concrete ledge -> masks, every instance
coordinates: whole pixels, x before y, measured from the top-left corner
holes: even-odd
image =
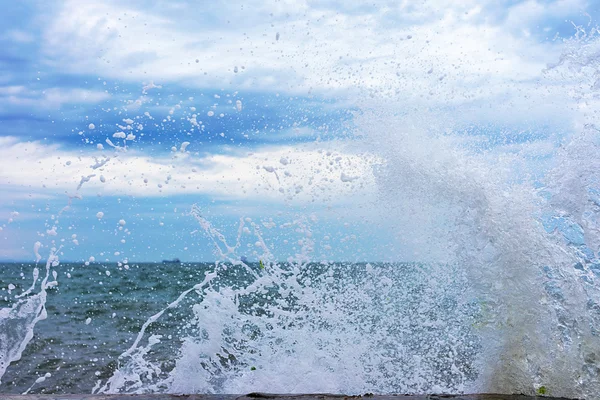
[[[327,394],[282,394],[252,393],[244,395],[236,395],[226,394],[222,395],[204,394],[183,395],[163,394],[124,394],[102,395],[85,394],[43,395],[38,394],[26,395],[20,395],[0,394],[0,399],[5,400],[351,400],[433,400],[532,400],[536,399],[553,400],[565,399],[547,396],[539,397],[520,395],[488,394],[448,395],[375,395],[369,394],[354,396]]]

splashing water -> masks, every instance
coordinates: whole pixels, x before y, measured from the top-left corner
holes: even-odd
[[[569,238],[569,230],[577,231],[590,224],[597,207],[588,193],[592,188],[577,177],[590,176],[581,170],[589,168],[587,164],[571,165],[574,154],[591,156],[594,150],[587,128],[569,147],[580,141],[586,150],[568,148],[563,156],[557,157],[557,166],[546,173],[551,182],[540,187],[528,182],[508,183],[506,171],[483,164],[483,160],[448,144],[447,138],[434,138],[415,134],[394,136],[396,142],[389,145],[386,159],[393,160],[379,170],[384,194],[400,215],[394,215],[394,219],[415,218],[422,222],[434,218],[434,227],[425,227],[425,232],[436,240],[418,242],[423,256],[442,260],[446,263],[460,266],[465,274],[483,317],[478,334],[482,344],[476,361],[478,376],[469,387],[471,391],[480,391],[534,394],[536,388],[543,386],[555,395],[585,396],[598,390],[597,382],[599,341],[597,336],[598,316],[595,310],[600,299],[597,286],[596,257],[589,250],[597,239]],[[544,229],[557,224],[559,219],[568,229]],[[371,128],[376,132],[384,131],[381,126]]]
[[[45,306],[47,295],[47,289],[57,286],[56,275],[54,275],[54,281],[49,281],[51,266],[58,265],[57,249],[53,248],[46,263],[45,270],[45,275],[40,285],[39,293],[33,294],[40,271],[36,268],[33,272],[33,284],[28,290],[17,296],[19,300],[10,308],[0,308],[0,379],[11,363],[20,360],[23,352],[33,337],[34,328],[37,323],[47,317]]]
[[[593,116],[586,115],[577,133],[552,150],[552,160],[541,166],[524,155],[469,148],[459,133],[429,126],[427,115],[398,116],[397,107],[388,102],[387,106],[362,104],[352,123],[360,137],[353,145],[373,171],[381,220],[375,222],[385,227],[392,224],[400,241],[414,249],[413,262],[351,263],[319,262],[315,252],[314,218],[308,213],[276,227],[281,232],[291,232],[300,249],[285,262],[278,261],[260,224],[248,218],[240,218],[234,244],[194,205],[189,214],[215,248],[218,261],[211,270],[143,324],[107,379],[97,379],[95,393],[238,393],[256,391],[291,393],[310,392],[355,393],[439,393],[490,392],[536,394],[541,388],[556,396],[597,398],[600,390],[600,289],[599,284],[600,133]],[[39,271],[34,271],[34,283],[12,307],[0,309],[0,378],[11,363],[17,361],[32,338],[35,324],[46,317],[46,290],[58,282],[48,282],[51,267],[59,265],[55,249],[46,262],[46,273],[38,292],[34,293]],[[588,90],[576,89],[573,97],[581,101],[595,101],[598,75],[595,32],[577,35],[560,62],[547,70],[549,78],[566,70],[589,78]],[[177,328],[167,331],[158,325],[161,320],[176,319],[176,310],[185,304],[191,306],[192,318],[173,322]],[[285,176],[269,165],[255,168],[281,182]],[[172,148],[179,158],[194,143],[186,141]],[[245,261],[244,253],[251,242],[258,263]],[[338,170],[342,183],[351,183],[358,178]],[[122,155],[129,149],[106,139],[106,143]],[[119,132],[112,138],[133,141],[135,136]],[[97,176],[82,176],[77,191]],[[105,168],[110,158],[90,166],[92,170]],[[236,110],[241,113],[248,105],[236,100]],[[197,128],[196,113],[186,119]],[[291,163],[282,157],[282,169]],[[105,217],[101,211],[96,214],[98,221]],[[123,218],[118,229],[127,225]]]
[[[339,392],[360,393],[376,386],[385,392],[463,391],[465,383],[475,375],[470,365],[478,345],[478,339],[466,328],[474,307],[460,300],[458,290],[465,282],[460,272],[446,266],[424,265],[363,265],[311,264],[312,232],[305,217],[287,225],[302,237],[302,250],[288,263],[276,263],[264,242],[258,224],[250,222],[255,236],[262,245],[261,266],[249,265],[239,259],[236,253],[241,244],[239,235],[233,247],[194,207],[192,214],[215,244],[226,263],[217,265],[204,281],[181,295],[199,295],[192,319],[185,328],[196,333],[185,338],[172,370],[164,371],[161,363],[151,361],[150,352],[162,340],[158,335],[149,336],[146,345],[141,345],[145,325],[133,346],[121,356],[121,366],[100,390],[109,393],[128,391],[141,392],[166,390],[170,392],[237,393],[252,390],[287,392]],[[165,310],[176,307],[182,296]],[[161,312],[148,320],[147,324],[154,322]],[[437,373],[436,383],[427,378]],[[242,232],[245,224],[243,219],[238,232]],[[403,287],[395,286],[402,279]]]
[[[161,336],[152,335],[143,346],[144,329],[164,312],[149,319],[132,348],[121,356],[121,366],[100,390],[107,393],[168,391],[173,392],[237,393],[246,391],[362,393],[375,389],[383,393],[412,393],[480,391],[535,394],[540,386],[557,396],[588,396],[598,390],[598,315],[597,260],[588,250],[595,239],[593,217],[597,204],[580,194],[591,185],[573,177],[583,176],[580,168],[564,169],[564,161],[595,153],[588,136],[597,133],[587,128],[558,158],[558,166],[547,172],[551,184],[536,187],[527,182],[507,183],[507,177],[440,137],[395,134],[395,141],[382,156],[388,161],[377,169],[387,214],[406,226],[416,226],[406,219],[418,219],[424,232],[411,232],[418,241],[426,234],[436,239],[420,242],[422,264],[342,265],[310,262],[314,242],[306,217],[288,225],[301,235],[302,251],[287,263],[275,262],[256,223],[250,223],[261,250],[262,268],[244,263],[238,253],[245,222],[241,219],[234,247],[194,208],[191,213],[215,245],[222,260],[202,283],[181,294],[198,296],[192,320],[185,323],[183,342],[173,367],[165,371],[164,362],[151,360],[152,347],[160,344]],[[548,229],[559,222],[590,237],[589,241],[570,237],[568,229]],[[385,133],[385,129],[373,125],[372,120],[391,120],[380,115],[365,115],[373,132]],[[176,308],[182,297],[164,309]],[[231,278],[232,270],[244,277]],[[583,163],[583,169],[598,170]]]

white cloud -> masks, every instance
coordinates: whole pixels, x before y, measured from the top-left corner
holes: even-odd
[[[491,98],[531,87],[530,80],[539,77],[545,64],[558,58],[560,47],[554,43],[540,43],[522,34],[522,29],[536,28],[528,24],[559,15],[567,15],[586,5],[578,0],[559,0],[543,6],[535,1],[508,7],[508,17],[500,19],[495,15],[480,15],[495,2],[431,2],[417,7],[407,2],[381,2],[381,7],[368,11],[320,6],[305,2],[282,2],[272,9],[261,3],[241,5],[217,2],[193,13],[207,23],[191,24],[186,12],[178,12],[176,21],[148,10],[136,10],[111,2],[86,2],[66,1],[60,13],[46,29],[44,52],[46,62],[74,73],[96,73],[104,76],[128,80],[185,81],[187,85],[262,89],[305,93],[309,91],[322,93],[340,89],[369,88],[428,104],[462,103]],[[438,18],[426,18],[430,10]]]
[[[95,91],[83,89],[71,89],[51,88],[43,91],[44,97],[43,95],[44,102],[55,105],[59,105],[67,103],[97,103],[108,99],[110,96],[107,92]]]
[[[14,85],[12,86],[0,86],[0,96],[9,96],[18,95],[27,92],[27,90],[24,86],[20,86]]]
[[[536,25],[543,25],[545,20],[549,18],[559,18],[563,21],[566,17],[584,13],[589,6],[588,1],[582,0],[560,0],[549,2],[542,2],[535,0],[529,0],[516,4],[509,10],[505,25],[511,29],[517,32],[537,27]]]
[[[98,103],[108,99],[112,96],[106,92],[75,88],[71,89],[54,87],[43,90],[31,90],[23,86],[0,86],[0,104],[24,107],[37,108],[57,108],[65,104]]]
[[[204,194],[220,200],[244,200],[271,203],[307,204],[316,201],[337,205],[350,202],[349,196],[359,194],[364,198],[374,196],[374,185],[371,166],[376,158],[351,153],[342,142],[314,145],[266,147],[247,154],[195,156],[189,153],[174,152],[170,155],[153,157],[131,151],[123,153],[100,151],[96,154],[62,150],[58,145],[49,145],[38,142],[20,142],[15,138],[5,137],[0,139],[0,181],[9,187],[8,193],[17,190],[20,194],[25,188],[33,193],[74,194],[81,183],[80,193],[87,195],[110,195],[165,196],[177,194]],[[341,181],[342,174],[359,178],[349,183]]]
[[[29,43],[35,41],[35,36],[28,32],[21,30],[11,30],[2,35],[2,38],[11,41],[19,43],[24,43],[22,44]]]
[[[336,105],[371,109],[380,104],[371,97],[385,99],[403,114],[421,114],[426,108],[438,111],[429,115],[436,124],[454,127],[476,124],[521,124],[536,120],[562,127],[569,124],[576,111],[569,93],[571,82],[552,80],[543,72],[547,65],[558,60],[563,48],[561,43],[540,39],[531,32],[541,32],[547,21],[579,14],[588,6],[585,0],[559,0],[542,3],[533,0],[514,4],[491,1],[435,1],[417,5],[413,2],[378,1],[375,7],[365,8],[349,3],[341,4],[285,1],[272,5],[257,1],[243,3],[213,2],[200,8],[190,3],[178,3],[177,10],[161,5],[134,9],[132,3],[65,1],[44,31],[43,61],[68,73],[96,74],[104,78],[139,83],[153,81],[160,85],[278,92],[340,99]],[[130,105],[130,110],[141,105],[142,98]]]

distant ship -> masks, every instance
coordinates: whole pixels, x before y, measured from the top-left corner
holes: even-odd
[[[181,262],[179,258],[175,258],[171,260],[163,260],[162,263],[165,264],[180,264]]]

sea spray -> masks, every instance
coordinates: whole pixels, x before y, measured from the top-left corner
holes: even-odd
[[[384,213],[388,219],[411,231],[411,235],[403,239],[416,250],[421,260],[460,266],[468,277],[469,291],[464,294],[473,299],[479,308],[484,322],[477,323],[481,346],[475,366],[479,376],[467,386],[468,391],[535,394],[542,385],[552,395],[589,397],[598,391],[598,381],[592,377],[597,372],[598,322],[593,310],[598,301],[596,278],[591,271],[596,261],[593,243],[597,243],[597,232],[585,230],[590,246],[567,231],[594,224],[577,219],[550,233],[545,228],[552,218],[571,219],[570,215],[584,215],[595,220],[597,208],[591,197],[599,180],[593,177],[597,170],[589,161],[595,158],[594,141],[584,140],[582,145],[575,145],[590,134],[589,127],[573,138],[569,147],[580,147],[570,154],[556,157],[556,165],[538,182],[525,179],[515,180],[519,168],[528,163],[522,156],[493,155],[469,151],[457,135],[423,128],[418,124],[408,125],[392,111],[379,107],[375,110],[364,110],[355,123],[384,161],[377,168],[377,176]],[[564,209],[582,203],[572,210]],[[377,145],[385,141],[385,148]]]
[[[426,392],[461,392],[477,374],[471,366],[480,342],[470,329],[477,312],[473,304],[460,299],[459,292],[466,283],[460,271],[450,266],[415,264],[340,264],[312,261],[314,238],[307,218],[301,217],[279,228],[296,230],[302,244],[297,254],[286,263],[275,262],[258,224],[241,218],[235,244],[229,244],[225,236],[200,214],[200,210],[194,206],[192,214],[214,245],[216,253],[223,261],[216,264],[210,280],[196,286],[195,292],[186,291],[169,308],[187,294],[197,296],[193,320],[181,322],[184,335],[174,364],[153,361],[149,350],[163,338],[152,335],[144,339],[144,329],[161,317],[166,309],[147,320],[132,348],[122,355],[119,368],[99,391],[107,393],[139,393],[161,391],[176,393],[235,393],[254,390],[284,392],[332,392],[361,393],[377,387],[383,392],[421,393]],[[250,226],[259,251],[256,255],[264,267],[243,261],[237,253],[246,244],[242,234],[246,223]]]
[[[370,391],[413,393],[477,391],[536,394],[540,389],[559,396],[587,395],[596,389],[593,377],[596,366],[594,276],[590,271],[595,255],[577,269],[583,249],[573,247],[563,232],[547,233],[548,213],[562,213],[552,203],[569,204],[559,197],[584,190],[573,186],[552,189],[562,165],[547,171],[548,184],[515,177],[527,161],[520,156],[500,157],[466,150],[456,135],[442,135],[432,129],[404,128],[406,121],[379,107],[375,113],[365,108],[353,121],[365,139],[356,145],[377,154],[376,174],[384,217],[398,226],[400,240],[415,252],[405,254],[420,262],[412,265],[392,264],[366,268],[366,274],[357,271],[358,265],[319,264],[312,258],[313,235],[302,217],[288,225],[301,234],[302,251],[286,263],[275,262],[256,223],[249,222],[259,251],[260,269],[243,261],[243,234],[247,220],[241,219],[234,245],[194,207],[192,215],[215,246],[217,259],[213,284],[199,292],[193,320],[183,322],[181,344],[174,364],[148,362],[150,349],[162,340],[156,336],[148,336],[148,344],[123,355],[123,365],[103,387],[103,392],[230,392],[256,390],[291,392],[302,391],[325,391],[355,393]],[[241,284],[224,278],[233,271],[242,275]]]
[[[302,168],[311,171],[305,186],[285,168],[301,164],[291,155],[253,164],[274,192],[294,198],[321,178],[325,185],[342,184],[353,189],[365,173],[364,165],[373,165],[379,196],[371,223],[392,230],[400,250],[389,249],[388,259],[412,261],[389,263],[333,263],[315,255],[315,243],[320,239],[311,226],[311,216],[301,214],[265,235],[257,222],[242,217],[232,241],[195,206],[189,216],[214,246],[216,262],[208,272],[139,325],[140,332],[131,332],[132,344],[120,357],[116,368],[106,380],[98,379],[97,392],[241,393],[256,390],[277,392],[416,393],[476,391],[598,397],[600,298],[598,294],[599,199],[598,124],[593,112],[585,114],[570,137],[548,144],[553,159],[542,164],[535,158],[547,157],[529,143],[516,143],[519,152],[497,151],[488,143],[478,148],[450,114],[463,110],[424,110],[414,105],[415,115],[405,105],[378,98],[374,89],[352,121],[357,155],[352,161],[361,167],[321,169],[321,163],[336,165],[325,156]],[[595,35],[580,32],[561,61],[547,70],[549,75],[565,67],[576,74],[575,89],[562,79],[558,86],[573,92],[582,109],[596,106],[597,60]],[[1,310],[0,323],[20,321],[1,367],[19,358],[37,321],[44,317],[45,282],[36,295],[29,292],[11,308]],[[106,157],[90,166],[106,175],[82,174],[77,190],[97,180],[106,185],[116,180],[117,172],[111,177]],[[274,256],[281,233],[291,231],[299,250],[284,262]],[[167,191],[197,175],[166,173],[157,187]],[[197,148],[198,142],[178,141],[172,153],[186,168],[191,156],[186,147]],[[112,138],[123,139],[123,146],[105,138],[122,161],[127,142],[137,138],[119,130]],[[164,333],[160,321],[178,319],[177,308],[190,308],[192,317],[176,321],[174,330]],[[183,114],[190,136],[200,125],[195,114]],[[45,232],[57,241],[62,233],[53,224]],[[252,108],[250,101],[236,106],[238,113]],[[103,211],[93,210],[99,222],[107,219]],[[218,118],[211,109],[206,116]],[[86,326],[97,320],[87,317]],[[450,81],[442,74],[437,81]],[[353,190],[345,192],[352,201]]]
[[[45,269],[45,273],[37,293],[33,293],[39,276],[39,271],[36,267],[33,272],[33,282],[31,288],[21,294],[16,296],[18,300],[9,308],[4,308],[0,309],[0,379],[11,363],[20,360],[23,352],[33,337],[35,325],[41,320],[45,319],[47,315],[45,307],[47,295],[47,289],[57,286],[56,275],[54,281],[49,281],[51,267],[58,265],[57,249],[53,248],[46,262]],[[39,247],[36,242],[35,250],[37,255],[39,251]]]

